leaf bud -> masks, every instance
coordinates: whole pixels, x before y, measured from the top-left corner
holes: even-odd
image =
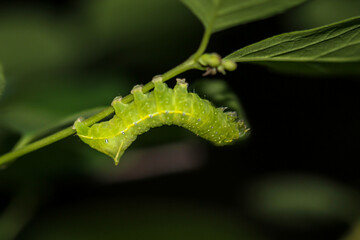
[[[222,59],[222,66],[224,66],[225,70],[229,71],[233,71],[236,70],[237,66],[237,65],[234,61],[230,60],[228,60],[224,59],[223,61]]]

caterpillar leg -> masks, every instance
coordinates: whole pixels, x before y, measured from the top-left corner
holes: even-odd
[[[83,135],[88,135],[88,132],[90,128],[87,126],[82,122],[83,120],[82,118],[78,118],[74,123],[73,128],[74,129],[76,130],[78,134]]]

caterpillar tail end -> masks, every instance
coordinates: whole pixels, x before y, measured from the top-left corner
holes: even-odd
[[[124,144],[123,146],[124,142],[121,142],[121,143],[117,150],[116,155],[114,151],[113,153],[114,154],[110,156],[113,158],[115,165],[116,167],[119,163],[119,161],[122,156],[124,153],[126,149],[123,148]]]
[[[118,166],[120,161],[120,159],[124,153],[124,151],[121,151],[117,156],[113,157],[114,162],[115,166]]]

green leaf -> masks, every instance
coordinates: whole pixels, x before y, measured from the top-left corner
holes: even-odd
[[[238,62],[250,62],[262,64],[279,71],[284,72],[312,74],[360,74],[360,17],[356,17],[332,24],[308,30],[287,33],[275,36],[245,47],[229,55],[225,58]]]
[[[5,84],[5,78],[4,78],[2,66],[0,64],[0,96],[1,96],[4,90]]]
[[[240,0],[181,0],[202,22],[206,29],[211,29],[211,32],[216,32],[238,25],[272,16],[306,1],[307,0]]]

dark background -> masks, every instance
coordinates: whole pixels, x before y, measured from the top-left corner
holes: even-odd
[[[23,157],[0,172],[0,234],[8,239],[17,234],[16,239],[211,239],[340,239],[350,232],[359,217],[359,169],[356,164],[360,157],[359,151],[360,115],[359,76],[326,76],[318,77],[279,74],[257,65],[241,64],[236,71],[223,76],[216,76],[200,84],[219,83],[226,95],[234,93],[240,100],[252,131],[249,138],[234,145],[218,148],[177,127],[165,127],[154,129],[138,138],[137,142],[124,154],[121,165],[115,168],[110,159],[89,148],[76,137],[71,137]],[[183,61],[195,50],[201,38],[202,26],[181,3],[156,0],[150,4],[145,1],[93,1],[13,1],[0,4],[0,58],[5,70],[7,86],[0,105],[0,153],[8,152],[23,133],[28,133],[73,113],[95,107],[108,105],[116,95],[126,95],[133,85],[146,83],[155,75],[166,71]],[[317,0],[278,16],[236,27],[214,34],[207,50],[224,56],[246,45],[283,32],[314,27],[358,15],[359,4],[354,1],[331,1]],[[202,72],[192,71],[181,75],[192,85],[201,77]]]

